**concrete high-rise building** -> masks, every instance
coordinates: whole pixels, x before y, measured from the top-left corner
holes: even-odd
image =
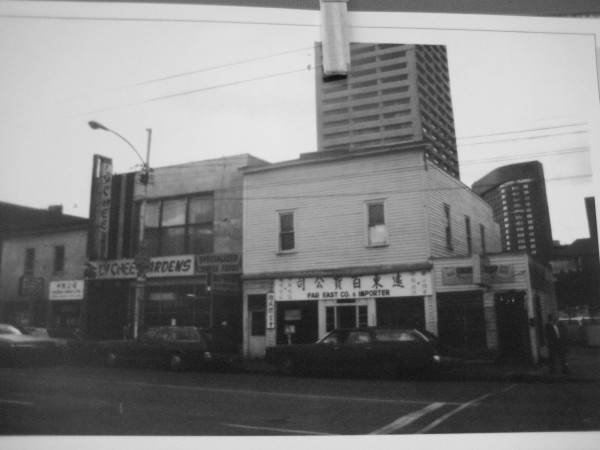
[[[429,144],[425,157],[454,177],[459,178],[459,170],[446,47],[438,45],[417,45],[352,43],[350,48],[351,58],[351,68],[347,77],[324,78],[321,70],[316,72],[318,150],[358,150],[387,147],[416,142]],[[316,62],[321,61],[321,45],[316,45]]]
[[[541,163],[536,161],[510,165],[498,168],[474,183],[472,187],[473,191],[482,197],[494,210],[494,219],[500,224],[503,251],[525,251],[544,260],[550,256],[553,246],[551,226],[547,199],[543,167]]]

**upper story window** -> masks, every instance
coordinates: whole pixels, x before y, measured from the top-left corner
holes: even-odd
[[[35,249],[33,248],[27,248],[25,252],[24,273],[24,275],[29,276],[33,275],[34,274],[35,264]]]
[[[446,247],[449,249],[453,249],[452,240],[451,217],[450,206],[446,204],[444,204],[445,227]]]
[[[295,249],[295,235],[294,212],[286,211],[288,212],[279,212],[279,251],[285,252],[286,251],[290,251]]]
[[[466,240],[467,242],[467,250],[468,254],[472,254],[472,240],[471,225],[471,221],[470,217],[465,217]]]
[[[65,247],[66,246],[63,245],[59,246],[55,246],[54,257],[53,270],[55,273],[58,272],[63,272],[65,269]]]
[[[481,250],[481,254],[484,255],[486,254],[486,244],[485,227],[482,223],[480,226]]]
[[[376,202],[367,203],[368,225],[368,245],[370,246],[387,245],[387,229],[385,221],[385,210],[383,201]]]
[[[213,252],[214,204],[213,193],[178,198],[149,201],[146,206],[145,221],[145,234],[148,256],[162,256],[184,254],[204,254]]]

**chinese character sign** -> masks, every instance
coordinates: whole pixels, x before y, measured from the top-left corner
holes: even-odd
[[[277,279],[274,283],[274,289],[276,300],[280,301],[291,300],[316,300],[363,298],[400,297],[432,295],[431,286],[431,273],[427,271],[416,271],[414,272],[400,272],[380,274],[374,273],[370,275],[325,277],[319,276],[313,277]]]

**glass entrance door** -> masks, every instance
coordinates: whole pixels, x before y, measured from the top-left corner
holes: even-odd
[[[351,328],[371,326],[375,325],[375,303],[374,299],[354,299],[350,300],[335,300],[323,302],[323,306],[321,310],[321,319],[320,334],[321,336],[335,328]]]

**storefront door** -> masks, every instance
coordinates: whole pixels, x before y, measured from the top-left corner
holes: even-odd
[[[495,296],[495,303],[497,320],[498,338],[498,346],[499,356],[504,359],[511,360],[529,360],[530,356],[529,331],[527,317],[527,310],[525,304],[525,292],[512,292],[498,293]]]
[[[347,300],[329,300],[322,303],[322,308],[321,317],[325,318],[324,322],[320,331],[321,336],[335,328],[351,328],[371,326],[375,325],[375,299],[349,299]]]

